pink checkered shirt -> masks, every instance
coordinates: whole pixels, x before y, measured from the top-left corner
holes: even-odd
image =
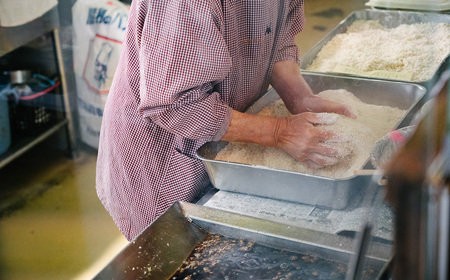
[[[275,62],[282,60],[299,61],[298,49],[295,44],[295,34],[301,31],[304,21],[303,0],[242,0],[177,1],[161,0],[133,0],[128,25],[119,63],[104,111],[98,154],[96,186],[99,198],[123,234],[130,240],[135,237],[177,200],[190,201],[210,182],[202,162],[196,158],[196,150],[205,142],[219,140],[225,132],[231,117],[231,108],[241,111],[267,90],[269,77]]]

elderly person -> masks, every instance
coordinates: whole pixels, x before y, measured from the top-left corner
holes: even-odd
[[[336,163],[339,151],[323,143],[336,135],[321,132],[316,126],[330,121],[315,113],[332,112],[354,117],[347,107],[315,96],[300,73],[298,48],[295,43],[295,35],[302,30],[304,22],[304,0],[219,1],[135,0],[131,4],[130,17],[119,63],[105,108],[100,137],[96,178],[98,196],[126,238],[132,240],[177,200],[192,201],[210,182],[203,163],[195,157],[197,149],[206,142],[220,140],[250,142],[281,148],[298,160],[312,167],[319,168]],[[264,117],[242,113],[243,109],[268,90],[269,83],[275,88],[293,115],[287,118]]]

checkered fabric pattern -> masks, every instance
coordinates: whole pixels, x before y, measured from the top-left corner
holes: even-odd
[[[220,139],[225,132],[231,117],[231,108],[241,111],[267,90],[269,77],[275,61],[292,60],[298,62],[299,58],[294,36],[301,31],[304,21],[303,0],[245,0],[241,1],[229,0],[188,1],[174,0],[137,0],[132,2],[126,37],[123,44],[121,56],[105,106],[99,144],[96,185],[98,196],[126,238],[132,240],[177,200],[190,201],[210,182],[202,162],[196,158],[196,150],[206,142]]]

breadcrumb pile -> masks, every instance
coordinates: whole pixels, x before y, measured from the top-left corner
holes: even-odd
[[[412,74],[411,82],[423,82],[431,79],[450,52],[450,24],[433,22],[412,24],[403,24],[395,28],[386,28],[377,21],[373,20],[357,20],[350,25],[345,33],[337,34],[322,48],[315,59],[307,69],[312,71],[325,72],[333,72],[339,65],[367,72],[379,70],[399,73],[404,72]]]

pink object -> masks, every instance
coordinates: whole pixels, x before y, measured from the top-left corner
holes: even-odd
[[[46,89],[40,92],[32,94],[33,95],[29,95],[21,97],[20,96],[20,100],[31,100],[44,95],[50,92],[60,85],[60,84],[59,80],[58,82]]]

